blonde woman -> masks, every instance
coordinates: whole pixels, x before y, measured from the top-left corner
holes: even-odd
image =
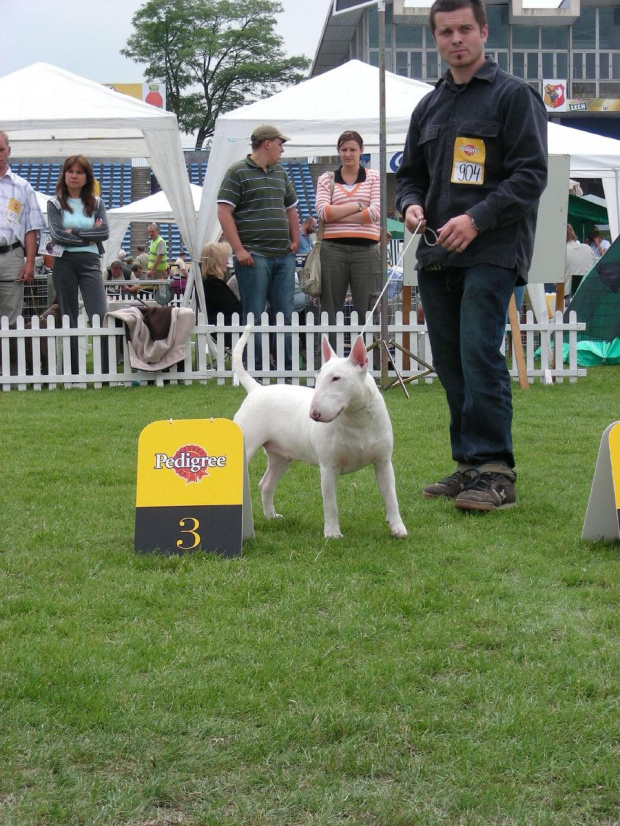
[[[231,247],[226,243],[210,242],[204,245],[201,255],[201,270],[203,279],[208,320],[210,324],[216,324],[218,313],[223,313],[225,324],[231,324],[233,313],[241,314],[241,303],[239,299],[225,281],[228,260],[231,254]]]

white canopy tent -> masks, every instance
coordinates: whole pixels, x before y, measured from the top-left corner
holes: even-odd
[[[337,137],[346,129],[355,129],[362,135],[366,152],[379,152],[379,80],[378,69],[355,59],[347,63],[268,98],[226,113],[217,119],[204,186],[198,229],[198,237],[215,240],[219,234],[216,199],[220,183],[227,168],[250,152],[250,137],[254,128],[261,123],[273,123],[292,139],[285,145],[285,158],[335,155]],[[432,89],[430,85],[386,72],[387,152],[397,152],[403,149],[412,111],[417,101]]]
[[[201,249],[196,234],[196,213],[190,189],[176,116],[168,112],[46,63],[37,63],[0,78],[0,106],[2,128],[9,136],[13,157],[24,158],[64,157],[74,154],[83,154],[91,160],[118,158],[146,158],[168,198],[185,244],[194,260]]]
[[[217,217],[216,195],[226,168],[249,153],[250,136],[254,127],[262,123],[274,123],[292,139],[286,145],[285,157],[325,156],[335,154],[337,136],[346,129],[354,128],[362,135],[366,152],[379,152],[379,70],[355,59],[345,64],[270,97],[220,116],[217,120],[204,186],[198,226],[198,237],[216,239],[219,233]],[[620,141],[549,123],[549,153],[570,156],[570,176],[576,178],[600,177],[604,185],[612,237],[617,236],[620,230]],[[386,94],[387,150],[389,155],[403,149],[412,111],[420,99],[433,88],[427,84],[386,72]]]
[[[120,247],[127,228],[132,221],[164,223],[171,223],[176,222],[176,215],[164,191],[160,191],[152,195],[123,206],[108,211],[108,222],[110,229],[110,236],[106,249],[106,263],[108,264],[115,256]],[[196,218],[199,210],[202,193],[202,187],[190,183],[190,187]],[[197,258],[198,254],[192,258]]]
[[[548,127],[548,138],[549,154],[570,156],[570,174],[572,178],[600,178],[603,184],[611,234],[614,239],[620,232],[620,141],[572,128],[550,123]]]

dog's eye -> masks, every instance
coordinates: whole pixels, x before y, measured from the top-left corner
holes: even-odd
[[[339,376],[333,376],[332,378],[332,382],[336,382],[340,380],[341,377]]]

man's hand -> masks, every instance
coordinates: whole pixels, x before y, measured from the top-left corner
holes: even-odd
[[[471,216],[464,214],[451,219],[442,227],[438,231],[438,238],[437,243],[449,252],[455,252],[460,253],[464,251],[479,233],[473,228]]]
[[[423,208],[417,205],[411,205],[406,208],[405,215],[405,224],[408,230],[413,233],[420,227],[420,232],[423,232],[426,226],[426,221]]]
[[[34,282],[34,265],[28,263],[28,261],[25,261],[18,278],[17,281],[27,284]]]
[[[291,242],[290,245],[291,252],[296,255],[297,252],[299,247],[299,242]]]
[[[235,250],[234,249],[234,254],[237,260],[241,265],[245,266],[254,267],[254,260],[249,252],[242,246]]]

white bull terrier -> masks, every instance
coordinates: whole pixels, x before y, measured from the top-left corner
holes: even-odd
[[[341,538],[336,495],[338,475],[352,472],[374,463],[377,481],[386,506],[386,516],[393,536],[399,538],[407,537],[407,531],[399,512],[392,461],[393,436],[391,423],[384,400],[373,379],[368,374],[368,359],[362,336],[357,338],[348,358],[338,358],[325,335],[322,341],[324,364],[317,376],[315,390],[306,387],[280,384],[263,386],[250,376],[243,365],[243,352],[252,328],[248,326],[233,351],[233,367],[242,385],[248,394],[233,419],[243,430],[248,465],[261,445],[268,455],[268,466],[259,484],[265,518],[279,517],[274,508],[274,494],[277,483],[293,459],[319,466],[324,510],[324,537]]]

